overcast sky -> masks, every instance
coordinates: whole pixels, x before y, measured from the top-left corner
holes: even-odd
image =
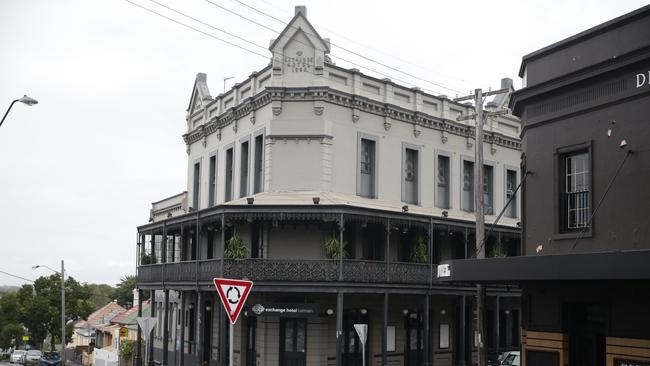
[[[63,257],[68,273],[83,282],[116,284],[121,276],[135,273],[136,226],[147,223],[152,202],[186,190],[186,152],[181,136],[186,130],[185,115],[196,72],[206,72],[213,97],[223,91],[223,78],[233,76],[237,82],[269,63],[269,52],[188,19],[149,0],[131,0],[143,6],[266,56],[262,57],[234,47],[150,13],[123,0],[0,0],[0,113],[4,113],[12,100],[26,94],[39,100],[38,106],[15,105],[0,130],[0,270],[33,279],[49,272],[30,268],[36,263],[58,268]],[[523,55],[645,5],[644,1],[629,0],[547,1],[332,1],[240,0],[246,4],[285,22],[292,18],[294,5],[307,5],[309,19],[322,37],[332,39],[332,60],[340,66],[358,68],[368,74],[408,82],[432,93],[455,96],[456,92],[489,87],[498,88],[501,77],[511,77],[519,88],[518,68]],[[278,34],[201,0],[156,0],[163,4],[264,47]],[[279,32],[283,24],[232,0],[210,0]],[[341,50],[337,45],[416,76],[418,80]],[[25,282],[0,273],[0,284],[19,285]],[[361,65],[351,65],[337,56]]]

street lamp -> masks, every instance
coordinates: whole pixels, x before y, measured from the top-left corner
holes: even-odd
[[[12,102],[0,122],[0,126],[1,126],[8,114],[12,107],[16,102],[20,102],[29,106],[30,106],[34,105],[38,103],[38,101],[26,95],[24,95],[24,96],[18,99],[12,101]]]
[[[36,269],[41,267],[46,268],[60,275],[61,281],[61,338],[61,355],[62,365],[64,366],[66,362],[65,355],[65,341],[66,333],[65,310],[65,276],[64,261],[62,258],[61,263],[61,271],[59,272],[46,265],[38,265],[32,266],[32,269]],[[37,103],[33,98],[34,104]],[[31,98],[25,96],[25,98]]]

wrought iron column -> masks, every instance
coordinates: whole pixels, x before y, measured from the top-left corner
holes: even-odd
[[[141,349],[142,345],[142,330],[138,323],[137,328],[136,353],[135,358],[135,366],[142,366],[142,353]],[[142,317],[142,301],[143,295],[142,291],[138,289],[138,305],[137,303],[138,308],[137,313],[138,313],[138,317]]]
[[[147,335],[148,345],[147,362],[148,366],[154,366],[154,339],[153,335],[155,331],[155,326],[154,329]],[[156,307],[155,290],[150,290],[150,317],[156,317]]]
[[[386,238],[386,249],[385,253],[386,271],[385,269],[386,275],[386,281],[389,282],[390,280],[390,264],[389,266],[390,258],[390,240],[391,228],[390,219],[387,219],[386,224],[385,230]]]
[[[196,316],[196,324],[197,328],[194,332],[198,331],[198,335],[196,339],[196,348],[197,366],[201,366],[203,361],[203,339],[204,335],[203,328],[203,312],[205,307],[203,303],[202,292],[197,290]],[[198,231],[197,234],[198,237]]]
[[[423,313],[424,331],[423,338],[424,348],[423,352],[424,354],[424,365],[426,366],[430,365],[430,353],[429,334],[430,328],[429,324],[430,298],[428,294],[426,294],[424,300],[424,315]]]
[[[495,299],[494,322],[494,346],[495,350],[498,354],[499,351],[500,341],[500,328],[499,324],[500,320],[500,296],[496,294]]]
[[[181,301],[181,317],[180,346],[180,350],[179,365],[184,365],[185,343],[186,311],[186,297],[184,291],[180,291]]]
[[[466,340],[467,340],[466,323],[466,296],[462,295],[460,298],[460,328],[459,349],[460,353],[459,362],[459,366],[466,366],[466,361],[465,359],[467,355]]]
[[[384,292],[383,313],[383,319],[382,336],[381,365],[386,366],[388,365],[387,360],[387,345],[388,340],[387,338],[388,316],[388,304],[389,296],[388,292]]]
[[[165,288],[164,292],[163,325],[163,349],[162,366],[168,366],[168,354],[169,348],[168,350],[169,340],[169,290]]]
[[[345,229],[344,218],[343,214],[341,212],[340,216],[339,227],[339,281],[343,281],[343,239],[343,234]]]
[[[337,294],[337,299],[336,322],[336,366],[342,366],[343,362],[342,358],[343,346],[343,333],[342,329],[343,325],[343,292],[339,291]]]
[[[228,359],[227,355],[226,350],[229,339],[226,333],[228,329],[228,325],[227,314],[223,306],[220,306],[219,319],[219,341],[218,358],[220,366],[228,366]]]

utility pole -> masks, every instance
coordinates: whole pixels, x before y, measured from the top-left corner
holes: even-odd
[[[482,89],[479,88],[475,90],[473,95],[454,99],[455,102],[474,99],[475,113],[467,116],[460,117],[456,120],[462,120],[475,119],[475,152],[474,175],[474,186],[476,233],[475,232],[476,246],[476,259],[485,259],[485,238],[484,189],[483,181],[484,171],[483,142],[484,138],[483,126],[485,116],[499,115],[508,113],[509,109],[504,109],[493,112],[484,112],[483,107],[484,97],[510,92],[508,88],[483,93]],[[477,306],[478,362],[478,366],[486,366],[487,362],[485,323],[485,285],[481,284],[477,284]]]
[[[66,333],[65,310],[65,278],[64,261],[62,258],[61,263],[61,322],[62,330],[61,338],[62,336],[61,343],[61,355],[62,365],[65,366],[66,362],[65,348],[66,344]]]

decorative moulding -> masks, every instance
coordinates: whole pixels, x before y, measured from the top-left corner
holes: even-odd
[[[390,129],[392,125],[390,122],[385,121],[383,124],[385,131],[391,130]]]
[[[441,131],[441,142],[444,144],[448,142],[448,136],[447,136],[445,131],[443,131],[445,130]]]

